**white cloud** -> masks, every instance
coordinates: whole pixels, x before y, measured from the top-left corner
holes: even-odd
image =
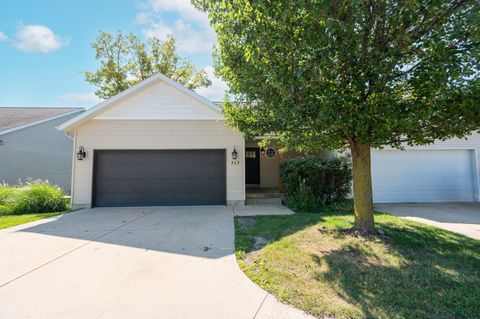
[[[144,11],[137,14],[134,23],[146,25],[141,32],[148,37],[155,37],[161,40],[165,39],[166,35],[172,34],[176,40],[177,46],[180,52],[189,53],[211,53],[213,47],[217,41],[215,33],[209,24],[207,15],[199,11],[191,4],[190,0],[179,0],[175,1],[169,0],[150,0],[143,5]],[[172,24],[165,24],[161,16],[166,13],[175,13],[180,17]]]
[[[67,93],[62,95],[58,97],[59,99],[60,100],[65,102],[77,104],[78,103],[90,104],[94,103],[95,104],[100,102],[103,100],[98,97],[93,92],[89,93],[83,93],[73,92],[71,93]]]
[[[8,39],[7,35],[6,35],[2,32],[0,32],[0,41],[6,41]]]
[[[159,23],[154,23],[149,26],[149,27],[142,30],[142,32],[145,36],[150,37],[155,37],[159,39],[163,39],[169,34],[173,34],[173,29],[167,26],[162,22],[157,22]]]
[[[181,52],[190,53],[210,53],[216,41],[216,36],[212,29],[195,29],[192,25],[181,20],[177,20],[172,26],[168,26],[161,22],[153,23],[147,28],[145,28],[141,31],[148,37],[155,37],[162,40],[169,34],[172,34],[176,40],[176,45]]]
[[[211,66],[206,66],[205,70],[209,78],[212,82],[211,86],[206,88],[204,87],[196,89],[197,93],[213,101],[223,101],[225,92],[228,88],[227,84],[219,78],[215,77],[214,72],[214,68]]]
[[[175,12],[179,14],[184,20],[191,21],[196,21],[208,26],[208,19],[206,14],[198,10],[192,5],[190,0],[151,0],[146,4],[157,13],[168,12]]]
[[[47,53],[59,49],[63,46],[67,45],[68,41],[55,34],[51,29],[45,26],[41,25],[21,25],[16,34],[16,41],[14,45],[18,50],[28,52],[34,52]]]
[[[134,23],[137,24],[142,25],[147,24],[153,21],[152,20],[152,19],[148,13],[144,12],[141,12],[137,14],[134,20]]]

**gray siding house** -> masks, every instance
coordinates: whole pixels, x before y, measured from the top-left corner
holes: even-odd
[[[12,185],[32,179],[38,179],[47,180],[51,183],[59,186],[70,194],[71,182],[72,153],[73,143],[72,138],[57,130],[57,126],[84,111],[83,108],[24,107],[0,107],[0,183],[6,183]]]

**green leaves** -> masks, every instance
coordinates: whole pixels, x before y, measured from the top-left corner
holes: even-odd
[[[471,0],[368,1],[362,0],[338,1],[291,1],[202,0],[193,2],[207,13],[217,34],[218,46],[215,53],[216,71],[229,84],[230,92],[236,103],[228,104],[225,110],[229,123],[237,127],[248,136],[262,136],[273,133],[289,148],[307,150],[344,147],[352,141],[377,147],[384,145],[399,147],[403,141],[413,144],[430,144],[433,140],[465,135],[480,128],[480,104],[479,85],[480,67],[479,22],[480,2]]]
[[[350,163],[345,159],[334,158],[330,159],[323,159],[316,157],[300,157],[282,161],[280,168],[280,175],[282,183],[285,187],[285,193],[288,204],[293,206],[296,211],[311,211],[318,207],[318,203],[322,206],[340,202],[346,199],[351,190],[352,173]]]
[[[100,61],[100,66],[95,72],[85,71],[85,80],[97,86],[96,96],[106,99],[123,91],[133,85],[147,78],[156,73],[161,73],[191,89],[210,86],[211,84],[204,69],[198,69],[186,59],[178,55],[175,46],[175,40],[171,35],[163,42],[156,38],[150,38],[146,43],[132,33],[125,35],[120,31],[115,35],[104,32],[100,32],[95,41],[91,46],[96,52],[96,59]]]

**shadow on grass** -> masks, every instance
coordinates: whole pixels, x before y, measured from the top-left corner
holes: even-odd
[[[379,229],[383,231],[390,243],[386,244],[388,255],[398,257],[399,263],[394,266],[361,244],[349,244],[321,255],[311,254],[312,259],[318,266],[327,265],[328,272],[316,272],[315,280],[327,281],[340,297],[361,308],[366,318],[479,318],[480,312],[480,254],[480,243],[463,236],[432,228],[409,226],[400,228],[389,224],[379,223]]]
[[[376,227],[380,230],[399,246],[406,248],[413,248],[418,249],[422,248],[432,252],[440,253],[451,252],[459,252],[463,253],[476,251],[480,254],[480,241],[469,238],[465,236],[423,224],[409,221],[403,221],[400,228],[396,223],[396,218],[384,213],[377,213],[377,220],[380,220]]]
[[[339,212],[325,210],[320,214],[298,214],[290,216],[258,216],[248,223],[249,227],[243,227],[239,219],[236,220],[237,228],[236,243],[237,251],[248,253],[252,249],[253,237],[258,236],[269,238],[274,242],[280,241],[286,236],[295,236],[299,232],[315,225],[322,235],[316,239],[335,242],[329,250],[324,245],[320,250],[309,249],[304,252],[314,265],[310,278],[319,282],[318,287],[323,287],[326,282],[330,292],[358,308],[366,318],[462,318],[469,319],[480,318],[480,242],[467,237],[422,224],[404,220],[382,213],[376,213],[377,229],[383,233],[382,237],[357,237],[344,231],[352,226],[353,217],[351,212],[346,209]],[[264,255],[265,259],[259,264],[268,263],[267,269],[274,268],[275,272],[283,271],[287,272],[296,267],[279,268]],[[287,257],[289,250],[278,244],[276,258]],[[301,292],[303,288],[300,281],[296,287],[289,287]],[[298,305],[307,304],[302,302],[297,300]],[[296,241],[303,241],[301,235]],[[294,271],[288,276],[296,276]],[[322,295],[322,290],[315,294]],[[297,270],[304,266],[298,265]]]

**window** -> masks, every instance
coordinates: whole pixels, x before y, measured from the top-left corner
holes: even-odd
[[[254,150],[247,150],[245,153],[245,157],[248,158],[255,159],[256,157],[256,151]]]
[[[276,155],[276,150],[273,148],[269,148],[265,151],[267,152],[265,153],[267,157],[272,158]]]

